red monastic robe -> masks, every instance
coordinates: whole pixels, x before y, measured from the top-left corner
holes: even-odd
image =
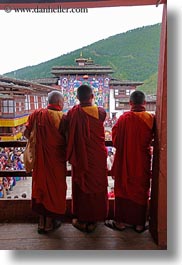
[[[151,173],[151,156],[150,147],[153,136],[153,115],[152,115],[145,111],[137,112],[129,111],[120,116],[120,117],[112,130],[112,138],[113,144],[116,149],[116,153],[112,170],[112,173],[115,178],[115,194],[116,198],[115,205],[115,220],[133,224],[143,224],[145,218],[146,208],[149,192]],[[137,223],[134,222],[138,219]]]
[[[105,111],[95,106],[82,107],[79,105],[74,107],[68,112],[67,117],[69,124],[69,133],[67,149],[67,159],[72,165],[72,198],[73,214],[81,221],[88,221],[92,222],[99,221],[103,221],[107,216],[107,184],[108,186],[107,177],[107,150],[105,146],[105,138],[104,133],[103,120],[99,119],[99,115],[102,114],[100,110],[104,111],[104,118],[105,120]]]
[[[66,188],[67,190],[66,181],[66,140],[64,136],[60,134],[59,130],[60,124],[63,119],[63,113],[59,111],[47,109],[41,109],[36,111],[31,115],[30,115],[26,126],[29,131],[31,131],[35,118],[37,122],[36,133],[37,137],[36,142],[36,157],[35,164],[32,175],[32,202],[33,210],[37,211],[40,214],[44,214],[52,216],[58,216],[64,214],[66,209]]]

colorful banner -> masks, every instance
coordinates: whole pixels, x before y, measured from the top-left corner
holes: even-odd
[[[107,111],[105,112],[109,112],[109,79],[108,77],[102,78],[104,77],[93,78],[95,77],[90,77],[86,78],[80,77],[76,79],[74,76],[69,78],[65,76],[60,78],[60,82],[61,90],[64,96],[64,112],[66,112],[75,105],[80,103],[79,102],[77,98],[77,90],[80,85],[85,84],[89,85],[92,87],[94,96],[94,100],[96,105],[102,107]]]

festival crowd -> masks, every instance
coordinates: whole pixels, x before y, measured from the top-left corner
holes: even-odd
[[[9,148],[5,147],[0,149],[0,170],[24,170],[23,156],[24,148]],[[21,177],[17,176],[13,177],[9,176],[10,177],[0,177],[0,198],[6,198],[13,190],[14,186],[16,186],[18,182],[26,179],[26,177]],[[110,170],[112,166],[113,160],[113,149],[115,148],[109,147],[108,148],[108,153],[107,164],[108,170]],[[110,180],[110,184],[108,188],[109,192],[108,191],[108,196],[110,197],[114,197],[113,193],[111,196],[110,195],[110,190],[114,189],[113,188],[112,185],[112,180]],[[71,170],[70,164],[68,162],[67,166],[67,170]]]
[[[0,149],[0,169],[3,170],[24,170],[23,157],[24,148],[9,148],[5,147]],[[25,179],[25,177],[21,177],[17,176],[13,177],[9,176],[10,177],[0,177],[0,198],[4,198],[8,195],[9,195],[13,188],[17,183],[17,181],[20,181]]]

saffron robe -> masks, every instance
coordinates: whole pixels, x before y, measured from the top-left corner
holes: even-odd
[[[73,215],[79,219],[79,221],[91,222],[102,221],[106,219],[108,209],[107,186],[108,185],[107,178],[107,150],[105,146],[105,140],[103,123],[106,115],[104,109],[94,106],[82,107],[78,105],[70,110],[67,115],[67,118],[69,126],[69,133],[67,147],[67,159],[72,165],[72,205]],[[102,120],[101,117],[104,112],[104,117]]]
[[[144,225],[146,217],[147,204],[149,193],[151,173],[151,155],[150,148],[153,137],[153,115],[152,115],[145,111],[137,112],[129,111],[120,116],[120,117],[112,130],[112,139],[114,147],[116,148],[116,152],[112,169],[112,174],[115,178],[115,216],[115,220],[119,222],[124,222],[129,224]]]
[[[63,123],[65,115],[60,111],[53,110],[49,109],[40,109],[32,113],[29,117],[26,126],[30,132],[32,128],[36,118],[36,154],[35,163],[32,175],[32,206],[33,210],[40,214],[53,217],[57,217],[61,216],[65,213],[66,207],[66,188],[67,190],[66,181],[66,140],[64,134],[61,134],[59,130],[61,123]]]

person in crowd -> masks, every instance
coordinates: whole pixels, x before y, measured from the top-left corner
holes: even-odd
[[[17,169],[19,170],[23,170],[23,164],[20,158],[21,157],[17,157]]]
[[[8,163],[7,160],[6,156],[3,154],[5,153],[3,153],[0,159],[0,162],[1,170],[5,170],[6,167]]]
[[[67,155],[67,159],[72,166],[72,202],[73,216],[75,217],[72,221],[73,226],[82,231],[87,232],[91,232],[95,230],[98,221],[104,221],[107,216],[108,207],[107,194],[107,150],[105,146],[104,129],[103,124],[106,116],[106,112],[102,107],[98,107],[93,104],[94,97],[91,86],[82,84],[77,91],[77,97],[80,103],[72,108],[67,114],[68,130]]]
[[[32,208],[39,216],[38,233],[45,233],[53,230],[61,226],[61,219],[65,213],[66,207],[66,191],[67,187],[66,184],[66,140],[64,131],[65,117],[62,111],[64,103],[63,95],[58,91],[51,91],[48,95],[48,108],[36,110],[29,116],[24,133],[25,138],[29,138],[34,123],[36,120],[36,139],[35,162],[32,175]]]
[[[112,130],[112,138],[113,144],[116,149],[116,152],[112,171],[115,181],[115,215],[114,220],[106,220],[105,225],[113,229],[124,230],[129,225],[134,227],[135,231],[140,233],[145,230],[146,217],[151,175],[151,157],[150,148],[153,137],[153,130],[154,116],[145,110],[145,94],[141,91],[135,90],[130,96],[130,111],[126,112],[122,115],[119,118]]]
[[[10,184],[8,180],[8,177],[3,177],[3,184],[4,190],[7,196],[8,195],[10,194],[9,189],[10,191]]]
[[[113,163],[114,159],[114,155],[112,151],[108,151],[107,164],[108,171],[109,170],[111,170]]]
[[[4,198],[5,196],[5,191],[3,183],[3,177],[0,177],[0,198]]]
[[[23,170],[24,168],[23,164],[19,156],[15,159],[14,163],[15,161],[15,166],[17,170]],[[18,176],[16,176],[16,180],[19,181],[24,178],[21,178],[23,177]]]
[[[114,187],[111,187],[109,192],[108,193],[108,198],[115,198],[114,189]]]

